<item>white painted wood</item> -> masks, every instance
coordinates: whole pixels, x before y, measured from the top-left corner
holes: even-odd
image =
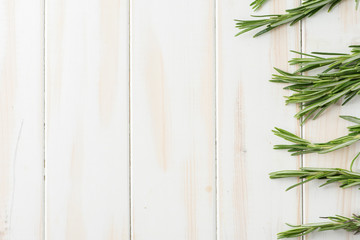
[[[305,45],[304,50],[308,52],[315,51],[340,52],[349,52],[348,45],[355,44],[359,44],[360,36],[360,19],[359,12],[355,10],[355,6],[354,1],[344,1],[329,14],[324,11],[304,22],[304,32],[303,37]],[[305,222],[323,221],[318,217],[339,214],[349,216],[353,213],[359,213],[360,209],[360,193],[357,188],[353,188],[345,190],[339,189],[337,185],[328,186],[320,189],[318,188],[320,181],[306,185],[304,202],[305,206]],[[358,98],[345,106],[333,106],[318,119],[314,121],[309,121],[305,126],[305,136],[314,141],[326,141],[347,134],[347,126],[352,124],[340,119],[338,115],[349,115],[360,116],[359,108],[360,104],[360,99]],[[359,150],[359,144],[324,155],[306,155],[304,158],[306,166],[325,167],[339,167],[349,169],[350,163],[353,158]],[[330,232],[313,234],[307,239],[317,240],[358,239],[358,237],[344,231]],[[360,170],[359,164],[356,164],[357,168],[353,170]]]
[[[255,32],[245,34],[235,38],[236,31],[233,19],[248,19],[251,12],[249,5],[251,1],[240,1],[227,0],[218,2],[218,56],[219,80],[218,84],[219,112],[218,144],[219,148],[219,240],[235,240],[276,239],[276,233],[286,229],[285,222],[299,224],[301,220],[301,189],[285,192],[286,188],[297,180],[270,180],[267,174],[273,171],[298,168],[300,163],[298,158],[292,157],[286,152],[273,150],[273,145],[281,143],[280,139],[274,136],[271,131],[275,126],[299,133],[299,126],[296,120],[292,117],[296,111],[296,106],[285,106],[283,96],[290,93],[283,90],[281,85],[269,82],[274,66],[287,70],[287,60],[291,57],[289,50],[299,50],[300,42],[300,33],[298,25],[292,28],[284,27],[255,39],[251,38]],[[280,13],[286,8],[292,7],[294,2],[272,0],[257,14]]]
[[[216,1],[186,0],[182,1],[150,0],[132,1],[131,29],[129,29],[129,0],[46,0],[46,27],[44,23],[44,1],[0,0],[0,239],[9,240],[79,240],[83,239],[180,240],[236,240],[275,239],[277,232],[288,229],[283,223],[300,223],[302,214],[300,188],[287,192],[283,190],[297,180],[270,180],[267,173],[278,170],[299,168],[301,162],[284,151],[272,150],[273,145],[284,142],[270,132],[275,125],[300,134],[299,123],[292,117],[296,111],[296,106],[285,106],[283,96],[290,93],[283,90],[281,85],[268,82],[275,66],[286,70],[290,49],[300,50],[299,26],[281,28],[254,40],[251,33],[235,38],[234,18],[249,18],[251,0],[242,1],[232,0]],[[360,36],[359,14],[354,9],[354,1],[345,1],[330,14],[322,12],[304,22],[303,41],[305,51],[348,51],[347,45],[359,44]],[[360,193],[357,188],[342,190],[335,185],[318,189],[319,182],[306,184],[304,199],[305,222],[320,221],[318,217],[337,214],[350,215],[359,211]],[[359,98],[344,107],[334,106],[315,121],[309,121],[304,128],[305,137],[314,141],[325,141],[346,134],[349,123],[337,117],[342,114],[360,115],[356,110],[360,105]],[[357,145],[325,155],[305,155],[305,166],[348,168],[360,145]],[[305,239],[320,240],[357,239],[350,234],[339,231],[313,234]],[[275,13],[293,6],[294,2],[270,0],[260,13]],[[216,114],[216,61],[217,62],[218,110]],[[44,184],[44,156],[46,160],[46,188]],[[216,130],[218,135],[218,159],[216,159]],[[44,60],[46,74],[44,87]],[[47,54],[43,60],[44,46]],[[360,171],[360,162],[355,168]],[[129,50],[132,60],[129,64]]]
[[[0,5],[0,240],[21,240],[25,239],[34,240],[43,239],[43,149],[44,144],[43,137],[43,8],[42,1],[31,1],[21,0],[15,1],[1,0]]]
[[[215,179],[215,68],[214,1],[193,0],[177,1],[157,0],[139,0],[132,3],[132,48],[131,79],[132,89],[131,93],[132,143],[132,158],[133,217],[132,221],[134,240],[160,239],[182,240],[187,239],[216,239]]]
[[[129,128],[129,94],[128,57],[129,41],[128,15],[129,9],[127,0],[51,0],[46,2],[46,124],[47,217],[46,240],[115,239],[129,239],[129,164],[128,142]]]

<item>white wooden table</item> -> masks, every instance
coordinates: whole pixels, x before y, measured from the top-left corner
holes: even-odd
[[[271,171],[311,166],[348,168],[360,145],[324,155],[307,155],[303,159],[292,157],[286,152],[272,150],[273,145],[284,142],[272,135],[271,129],[276,126],[295,132],[315,141],[325,141],[345,134],[348,123],[338,118],[340,114],[359,115],[360,99],[343,107],[334,106],[316,121],[310,121],[302,128],[293,116],[297,110],[296,105],[285,106],[283,96],[291,94],[280,85],[268,82],[275,66],[289,71],[287,61],[294,56],[288,50],[321,51],[348,51],[347,46],[360,43],[360,15],[354,9],[354,1],[346,0],[330,14],[323,12],[293,27],[284,27],[253,40],[251,33],[235,38],[234,18],[247,19],[251,12],[248,0],[0,0],[0,240],[7,240],[225,240],[275,240],[277,232],[286,230],[285,222],[298,224],[302,222],[319,221],[318,217],[339,214],[349,215],[360,211],[360,193],[356,188],[341,190],[336,185],[318,189],[318,181],[288,192],[283,191],[297,180],[269,180],[268,175]],[[298,1],[271,0],[259,13],[277,13],[297,5]],[[312,234],[306,239],[319,240],[360,239],[340,231]]]

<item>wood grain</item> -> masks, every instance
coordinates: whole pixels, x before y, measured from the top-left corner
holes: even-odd
[[[298,169],[301,159],[290,157],[287,152],[272,150],[273,145],[284,141],[273,136],[270,130],[276,126],[301,134],[313,141],[327,141],[347,133],[348,122],[339,119],[339,115],[359,115],[356,110],[360,105],[359,98],[342,107],[338,104],[327,111],[317,121],[309,121],[302,130],[293,116],[297,110],[295,105],[285,106],[283,96],[291,93],[282,89],[283,85],[268,82],[275,66],[289,71],[287,62],[293,55],[288,50],[348,52],[348,45],[360,43],[360,17],[352,1],[344,1],[329,14],[324,11],[304,21],[301,37],[300,25],[282,27],[256,39],[249,33],[235,38],[234,18],[249,19],[251,0],[185,0],[181,1],[151,0],[55,0],[17,1],[0,0],[0,240],[11,240],[100,240],[153,240],[236,240],[275,239],[277,232],[288,229],[283,223],[301,223],[303,214],[305,222],[321,221],[318,217],[339,214],[348,216],[359,211],[360,192],[357,188],[344,190],[335,185],[319,189],[319,181],[305,185],[303,196],[300,187],[289,192],[283,191],[297,180],[269,180],[268,172],[284,169]],[[356,145],[325,155],[305,155],[304,166],[348,168],[360,145]],[[258,13],[278,13],[294,6],[294,2],[271,0]],[[339,232],[313,233],[305,239],[321,240],[356,239],[353,235]],[[359,162],[354,169],[360,170]]]
[[[44,143],[43,138],[44,133],[43,128],[43,39],[43,6],[42,1],[27,1],[23,0],[13,1],[1,0],[0,5],[0,147],[0,239],[9,240],[19,240],[23,239],[36,240],[43,239],[43,163],[44,159],[43,152]]]
[[[46,94],[46,125],[47,219],[46,238],[50,240],[61,239],[129,239],[129,90],[129,21],[129,6],[127,0],[81,0],[71,1],[56,0],[46,2]]]
[[[214,1],[187,0],[183,1],[149,0],[132,1],[132,48],[131,79],[132,89],[131,94],[132,144],[133,220],[132,218],[134,239],[138,240],[157,239],[189,240],[202,239],[212,240],[216,238],[215,173],[215,57]]]
[[[303,34],[304,44],[304,50],[308,52],[314,51],[337,52],[349,52],[348,46],[354,44],[359,44],[360,35],[359,16],[359,12],[355,10],[355,5],[353,1],[344,1],[329,14],[324,11],[304,22],[304,29]],[[323,221],[318,217],[340,214],[349,216],[353,213],[358,213],[360,209],[359,203],[360,197],[359,189],[354,188],[343,190],[338,188],[338,184],[322,188],[318,188],[320,182],[316,182],[306,185],[304,198],[305,210],[305,222]],[[356,99],[344,106],[340,106],[340,103],[332,107],[327,111],[318,119],[314,121],[309,121],[304,128],[304,134],[308,139],[319,142],[330,140],[347,134],[347,126],[352,124],[339,118],[339,115],[347,115],[360,116],[358,111],[360,104],[359,98]],[[318,155],[314,154],[305,156],[304,161],[306,166],[320,167],[338,167],[349,169],[350,163],[357,153],[359,148],[359,143],[344,149],[335,152],[323,155]],[[308,237],[308,239],[320,240],[321,239],[331,240],[340,239],[357,239],[359,238],[343,231],[332,232],[318,233],[314,234]],[[354,170],[359,170],[359,163]]]
[[[239,1],[227,0],[218,2],[218,64],[219,74],[218,83],[219,109],[218,113],[219,125],[218,133],[219,158],[218,162],[219,170],[219,240],[230,240],[276,239],[276,233],[286,228],[284,222],[301,223],[301,194],[299,190],[288,192],[283,191],[296,180],[289,180],[271,181],[267,175],[272,171],[287,169],[296,169],[299,165],[299,159],[291,157],[285,152],[272,150],[273,145],[281,141],[271,134],[271,129],[275,126],[298,132],[300,128],[296,120],[292,117],[296,110],[295,106],[284,106],[284,95],[290,94],[283,90],[281,85],[268,82],[275,66],[286,70],[290,49],[300,49],[300,33],[298,25],[292,28],[284,27],[275,30],[271,33],[253,39],[251,32],[235,38],[236,31],[233,19],[248,19],[251,11],[249,5],[251,1]],[[258,14],[279,13],[292,6],[289,1],[270,1]]]

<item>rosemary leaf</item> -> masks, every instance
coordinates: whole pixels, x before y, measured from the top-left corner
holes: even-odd
[[[266,0],[254,0],[250,5],[253,9],[254,10],[256,11],[257,10],[266,2],[268,1]]]

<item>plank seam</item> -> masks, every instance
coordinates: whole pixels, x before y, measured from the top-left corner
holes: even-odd
[[[219,82],[218,73],[218,0],[214,0],[214,33],[215,47],[214,51],[215,57],[215,222],[215,238],[216,240],[220,240],[219,231],[220,222],[219,215],[220,217],[219,210],[220,210],[219,205],[220,201],[219,200],[219,177],[218,179],[219,173],[219,158],[218,153],[219,155],[218,142],[218,116],[218,86]]]
[[[305,214],[304,203],[305,187],[302,183],[301,186],[301,191],[300,195],[301,203],[301,224],[304,224],[304,218]],[[303,52],[303,20],[301,20],[300,23],[300,30],[299,28],[300,34],[300,52]],[[304,125],[300,125],[300,134],[301,138],[304,138]],[[300,158],[300,164],[301,168],[304,167],[304,155],[301,155]],[[305,236],[303,236],[302,235],[301,240],[305,240]],[[299,4],[301,5],[302,4],[302,0],[299,0]],[[303,117],[299,120],[302,122],[304,120]],[[301,109],[303,108],[302,103],[300,107]],[[303,58],[303,54],[299,57]],[[304,181],[302,178],[300,181]],[[302,72],[301,75],[303,75]]]
[[[47,101],[46,103],[47,95],[47,77],[46,79],[47,69],[46,63],[47,55],[47,43],[46,36],[47,32],[46,19],[47,14],[46,7],[46,0],[43,0],[43,89],[43,95],[44,93],[43,102],[43,125],[44,123],[43,130],[44,128],[43,137],[44,144],[43,147],[43,160],[44,164],[43,169],[43,223],[44,228],[42,232],[43,236],[41,237],[45,240],[47,239],[47,177],[47,157],[46,159],[47,151],[47,110],[46,112],[47,106]]]
[[[131,115],[132,113],[131,109],[132,99],[132,86],[131,82],[132,78],[132,44],[132,0],[128,1],[129,8],[128,9],[129,13],[128,22],[129,20],[128,26],[129,40],[128,38],[129,44],[129,49],[128,53],[129,63],[129,83],[128,81],[129,89],[129,98],[128,96],[129,106],[128,105],[129,110],[128,131],[129,137],[128,142],[129,140],[129,173],[128,171],[129,177],[129,239],[132,240],[134,239],[133,234],[133,196],[132,197],[133,191],[133,185],[132,187],[133,182],[132,161],[132,119]]]

